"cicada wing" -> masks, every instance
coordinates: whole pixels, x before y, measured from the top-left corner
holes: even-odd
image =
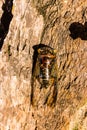
[[[57,99],[57,92],[58,94],[57,84],[55,80],[56,80],[55,78],[51,85],[46,89],[48,89],[45,93],[44,102],[44,106],[46,104],[51,107],[54,107],[56,103]]]

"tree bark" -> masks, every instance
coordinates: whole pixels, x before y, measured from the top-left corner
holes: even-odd
[[[72,0],[27,0],[19,0],[17,1],[13,0],[13,6],[12,13],[13,17],[10,23],[8,33],[5,38],[0,53],[0,114],[0,129],[3,130],[87,130],[87,40],[87,22],[86,24],[87,17],[87,6],[86,8],[87,1],[85,0],[76,1]],[[43,44],[51,47],[57,50],[57,56],[56,54],[57,62],[57,94],[58,92],[56,104],[54,107],[42,104],[46,91],[50,91],[50,88],[44,90],[44,88],[40,89],[40,84],[37,80],[36,81],[32,81],[32,76],[33,60],[34,51],[33,46]],[[37,108],[31,105],[31,91],[32,87],[31,82],[36,82],[33,87],[34,87],[34,93],[36,100],[39,96],[40,102],[39,100],[37,104]],[[0,7],[4,3],[0,2]],[[0,13],[3,13],[1,9]]]

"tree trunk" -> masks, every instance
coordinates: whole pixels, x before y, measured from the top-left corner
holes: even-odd
[[[4,29],[4,35],[0,53],[0,114],[0,130],[87,130],[87,40],[87,6],[86,8],[87,0],[83,0],[77,1],[73,0],[19,0],[8,0],[13,3],[12,8],[10,13],[14,16],[10,20],[8,26],[8,31],[5,27],[5,23],[1,22],[1,27],[3,26],[0,31]],[[54,107],[50,106],[47,104],[43,104],[43,101],[46,94],[46,91],[50,91],[50,87],[46,88],[40,88],[40,82],[36,79],[32,78],[33,75],[32,70],[35,66],[34,65],[34,60],[36,60],[32,57],[36,54],[33,46],[39,46],[39,44],[46,45],[57,50],[56,58],[57,70],[56,68],[57,76],[57,81],[56,85],[57,97],[56,103]],[[31,105],[32,85],[33,81],[33,88],[34,97],[37,102],[36,106]],[[5,11],[2,9],[3,1],[0,1],[0,14],[1,20]],[[0,34],[0,39],[3,36]]]

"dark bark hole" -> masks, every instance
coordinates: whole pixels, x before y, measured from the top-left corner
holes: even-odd
[[[3,12],[2,16],[0,20],[0,51],[2,47],[3,46],[4,40],[9,30],[9,26],[11,21],[13,17],[12,13],[13,1],[14,0],[5,0],[5,3],[3,3],[2,8]]]
[[[87,40],[87,22],[84,23],[84,25],[78,22],[75,22],[71,24],[69,28],[70,34],[70,35],[73,39],[80,38],[83,40]]]

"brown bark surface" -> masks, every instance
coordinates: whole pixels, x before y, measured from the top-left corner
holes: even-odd
[[[87,130],[87,22],[86,24],[87,18],[87,0],[13,0],[13,7],[12,11],[13,17],[10,23],[8,33],[4,40],[3,45],[0,52],[0,130]],[[56,104],[54,108],[41,104],[36,107],[32,107],[30,104],[31,90],[31,82],[33,62],[33,56],[34,52],[33,45],[38,45],[41,43],[47,45],[57,50],[57,71],[58,79],[57,83],[58,93],[57,100]],[[34,85],[35,88],[39,88],[35,91],[34,91],[36,98],[41,97],[40,100],[41,102],[46,92],[43,88],[40,91],[40,83],[37,81]],[[2,17],[3,11],[2,9],[3,1],[0,1],[0,17]]]

